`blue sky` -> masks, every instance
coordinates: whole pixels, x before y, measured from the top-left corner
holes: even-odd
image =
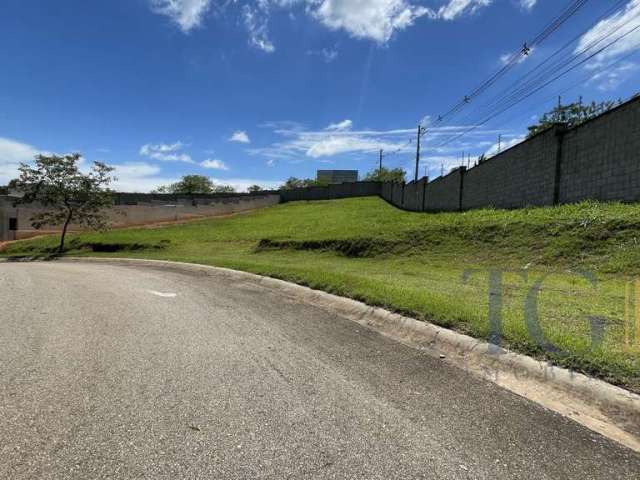
[[[15,176],[17,165],[39,152],[82,152],[86,161],[101,160],[117,167],[118,190],[146,191],[190,173],[204,174],[242,190],[254,182],[272,188],[290,176],[314,177],[316,169],[357,169],[363,174],[376,166],[380,147],[386,150],[385,165],[413,170],[415,142],[408,143],[420,122],[427,126],[420,173],[435,176],[461,163],[461,156],[495,152],[499,134],[503,148],[522,139],[528,125],[556,103],[559,93],[568,101],[582,97],[587,101],[631,96],[638,91],[640,28],[640,0],[590,0],[527,56],[521,55],[495,84],[449,118],[437,120],[492,75],[574,1],[571,0],[109,0],[2,0],[0,11],[0,185]],[[540,69],[539,81],[509,97],[521,102],[473,130],[468,130],[490,116],[491,99],[504,100],[509,87],[563,46],[568,46],[545,64],[556,68]],[[573,70],[526,98],[521,97],[582,60]],[[586,61],[586,56],[614,41],[608,48]]]

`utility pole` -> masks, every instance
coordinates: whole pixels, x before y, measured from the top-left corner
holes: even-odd
[[[426,132],[426,128],[425,128],[420,125],[418,125],[417,134],[417,149],[416,154],[415,177],[415,182],[417,182],[418,181],[419,173],[420,153],[421,143],[421,136],[425,134]]]
[[[380,149],[379,154],[379,171],[381,174],[382,168],[383,150],[384,149]]]
[[[502,152],[501,151],[501,134],[499,134],[498,139],[498,153]]]

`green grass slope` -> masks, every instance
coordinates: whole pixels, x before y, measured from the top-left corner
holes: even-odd
[[[500,305],[502,345],[608,380],[640,393],[640,319],[635,317],[636,306],[640,316],[640,283],[636,286],[634,276],[640,274],[640,205],[587,203],[551,208],[535,208],[509,211],[481,210],[462,213],[424,214],[399,211],[378,198],[360,198],[347,200],[291,203],[236,216],[160,228],[119,230],[101,234],[83,234],[70,237],[68,254],[164,259],[222,266],[273,276],[353,298],[439,324],[481,338],[490,338],[489,301]],[[57,238],[45,237],[9,245],[3,256],[33,256],[54,252]],[[539,332],[527,325],[526,305],[536,298]],[[502,269],[501,288],[490,290],[491,270],[495,285]],[[532,293],[537,282],[541,283],[537,297]]]

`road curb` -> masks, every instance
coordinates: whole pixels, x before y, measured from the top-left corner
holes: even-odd
[[[184,272],[224,276],[233,281],[248,282],[276,291],[292,299],[306,303],[343,317],[374,330],[385,336],[439,358],[446,362],[479,376],[579,423],[640,453],[640,396],[621,388],[593,378],[497,347],[486,342],[431,324],[397,314],[353,300],[273,278],[224,268],[177,262],[150,260],[78,257],[67,257],[55,261],[72,262],[85,262],[168,269]]]

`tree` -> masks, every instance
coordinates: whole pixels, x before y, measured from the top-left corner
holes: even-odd
[[[215,185],[213,189],[213,193],[233,193],[235,192],[235,188],[233,186],[229,185]]]
[[[290,190],[298,188],[303,188],[317,186],[327,186],[328,184],[327,182],[310,179],[299,179],[295,177],[291,177],[279,188],[282,190]]]
[[[250,185],[252,186],[248,187],[248,192],[251,193],[255,193],[263,191],[263,189],[261,186],[257,185]]]
[[[303,180],[299,179],[295,177],[291,177],[279,188],[282,190],[290,190],[298,188],[303,188],[304,186]]]
[[[384,167],[378,168],[366,174],[364,181],[392,182],[405,182],[406,171],[401,168],[388,169]]]
[[[614,101],[604,101],[599,103],[593,102],[589,104],[583,104],[581,98],[579,101],[566,105],[559,104],[551,110],[543,114],[540,118],[537,124],[528,127],[528,136],[529,138],[549,128],[555,124],[564,124],[570,128],[576,126],[609,110],[623,103],[622,100]]]
[[[17,179],[13,179],[5,186],[0,186],[0,195],[8,195],[10,191],[15,190],[16,188]]]
[[[209,178],[205,176],[192,174],[184,176],[179,181],[169,185],[160,186],[151,193],[179,194],[182,195],[209,194],[214,193],[232,193],[236,190],[228,185],[217,185]]]
[[[172,184],[159,187],[155,192],[160,193],[183,194],[202,194],[213,193],[215,185],[208,177],[201,175],[187,175],[182,177],[180,181]]]
[[[102,230],[108,227],[106,209],[113,204],[112,191],[107,188],[114,178],[109,175],[114,169],[100,162],[95,162],[89,173],[82,173],[79,169],[80,153],[61,156],[53,155],[36,155],[34,167],[23,163],[19,166],[20,176],[13,185],[24,194],[16,203],[36,203],[44,207],[44,211],[33,216],[31,221],[34,228],[39,229],[47,225],[55,226],[62,225],[62,229],[58,251],[62,254],[68,226],[72,223],[97,230]]]

